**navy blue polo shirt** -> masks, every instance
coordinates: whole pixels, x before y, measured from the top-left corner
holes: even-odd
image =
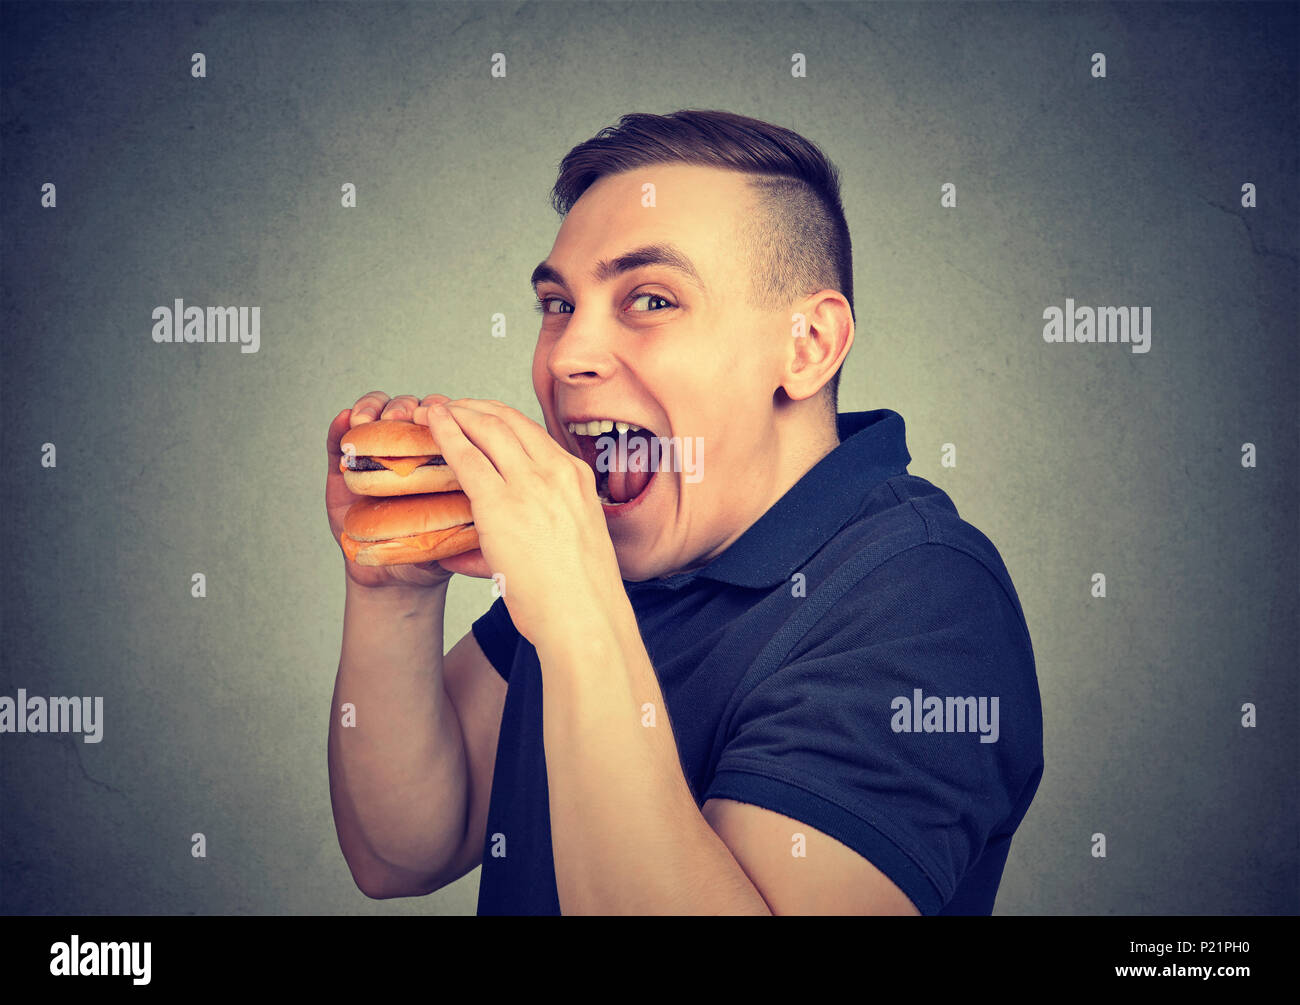
[[[944,491],[908,473],[903,418],[883,409],[837,416],[841,442],[726,550],[703,568],[644,582],[624,582],[665,699],[684,774],[698,805],[722,797],[777,811],[829,835],[873,862],[926,914],[991,914],[1011,840],[1038,787],[1043,768],[1041,710],[1030,638],[1013,584],[992,542],[960,516]],[[490,802],[477,913],[558,915],[542,726],[542,680],[536,649],[516,631],[500,598],[471,628],[486,657],[508,682]]]

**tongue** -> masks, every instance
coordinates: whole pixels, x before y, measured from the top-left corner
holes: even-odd
[[[608,475],[608,494],[615,502],[624,503],[638,496],[645,488],[652,476],[652,472],[644,471],[625,471],[611,470]]]

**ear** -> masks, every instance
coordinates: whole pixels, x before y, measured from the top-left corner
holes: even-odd
[[[825,289],[806,298],[795,305],[791,318],[789,342],[780,386],[792,400],[803,400],[815,396],[838,370],[852,345],[854,336],[853,316],[847,301],[837,290]]]

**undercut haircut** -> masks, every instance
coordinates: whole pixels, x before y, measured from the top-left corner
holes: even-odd
[[[822,289],[835,289],[846,298],[854,319],[851,241],[841,202],[838,170],[816,145],[793,131],[763,121],[719,110],[681,110],[666,116],[639,112],[622,116],[617,125],[603,128],[595,136],[574,147],[561,161],[550,204],[563,218],[585,191],[602,177],[649,165],[678,163],[739,171],[745,174],[755,198],[756,213],[741,213],[736,239],[751,266],[750,305],[765,311],[778,310]],[[824,386],[832,416],[838,412],[839,370]]]

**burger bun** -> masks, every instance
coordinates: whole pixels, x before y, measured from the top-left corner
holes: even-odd
[[[452,492],[364,498],[353,505],[345,516],[341,543],[348,558],[362,566],[381,566],[422,563],[450,557],[478,548],[478,539],[468,498],[463,492]]]

